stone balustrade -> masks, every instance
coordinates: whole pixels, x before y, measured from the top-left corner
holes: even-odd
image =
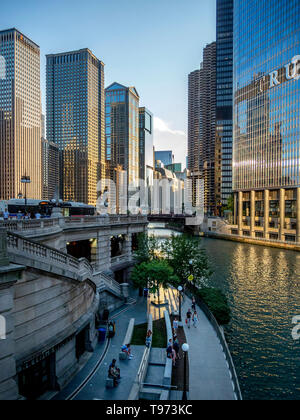
[[[55,228],[66,229],[82,227],[100,227],[120,225],[125,225],[139,223],[147,223],[147,216],[110,215],[112,216],[94,216],[74,217],[51,219],[27,220],[17,220],[13,219],[6,221],[0,221],[0,228],[4,228],[8,231],[13,232],[25,232]]]
[[[92,280],[93,276],[93,269],[89,262],[85,258],[78,259],[48,246],[33,241],[11,232],[7,232],[8,253],[13,260],[15,256],[18,262],[24,259],[24,263],[29,266],[33,266],[33,268],[39,268],[44,269],[47,267],[46,271],[55,272],[60,275],[64,275],[71,278],[79,281],[83,281],[88,279]]]

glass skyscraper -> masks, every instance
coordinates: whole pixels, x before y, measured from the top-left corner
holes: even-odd
[[[234,5],[234,141],[233,164],[233,187],[235,191],[235,221],[238,228],[233,232],[244,236],[300,243],[300,127],[299,123],[300,109],[299,103],[300,91],[300,0],[235,0]]]
[[[60,197],[65,200],[95,205],[97,200],[97,183],[101,178],[105,179],[105,120],[104,111],[105,107],[104,84],[104,64],[94,56],[89,49],[75,51],[51,55],[47,55],[47,72],[46,76],[47,100],[47,140],[58,145],[60,157],[60,172],[59,176],[60,186]]]
[[[153,183],[154,160],[153,129],[153,114],[149,110],[142,106],[139,110],[139,161],[140,171],[139,175],[140,179],[146,180],[151,186]]]
[[[0,32],[0,199],[7,200],[13,198],[17,198],[20,193],[24,195],[25,191],[21,183],[21,178],[26,175],[30,177],[31,182],[27,187],[27,198],[41,199],[42,190],[41,171],[41,104],[40,81],[40,47],[16,29],[10,29]]]
[[[216,200],[226,206],[228,198],[232,195],[232,115],[233,85],[233,4],[234,0],[217,0],[217,99],[216,122],[217,137],[216,142],[219,143],[220,157],[220,170],[215,179],[216,185]]]
[[[127,183],[138,185],[139,173],[140,169],[139,164],[139,97],[138,93],[134,87],[126,87],[118,83],[114,83],[105,90],[106,99],[105,104],[106,149],[106,155],[108,174],[113,180],[113,173],[118,167],[127,172]]]

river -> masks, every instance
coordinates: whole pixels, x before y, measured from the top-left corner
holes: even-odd
[[[213,239],[199,239],[202,247],[206,250],[214,274],[210,280],[211,285],[222,289],[229,300],[232,312],[231,322],[226,329],[226,336],[234,360],[242,391],[244,400],[272,400],[276,399],[287,400],[300,400],[300,341],[294,341],[292,337],[292,321],[293,317],[300,314],[300,253],[272,248]],[[150,229],[156,236],[163,237],[170,235],[173,231],[158,229]]]

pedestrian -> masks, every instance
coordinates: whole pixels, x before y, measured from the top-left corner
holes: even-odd
[[[115,334],[115,326],[113,322],[111,321],[108,326],[109,336],[109,338],[113,338]]]
[[[2,211],[0,211],[0,221],[4,221],[4,215]]]
[[[180,355],[179,353],[180,349],[179,342],[177,336],[174,337],[173,349],[174,349],[176,353],[177,359],[180,359]]]
[[[21,211],[18,211],[17,216],[17,220],[22,220],[22,216],[23,218]]]
[[[172,349],[172,355],[173,367],[177,366],[176,365],[176,361],[177,355],[175,350],[173,346]]]
[[[197,311],[194,311],[192,321],[193,319],[193,324],[195,328],[197,328],[198,320],[198,316]]]
[[[192,302],[192,307],[193,311],[196,311],[196,301],[194,296],[193,295]]]
[[[168,343],[167,349],[166,350],[168,359],[169,358],[173,358],[173,343],[171,338]]]
[[[189,308],[187,313],[186,316],[186,323],[189,329],[190,329],[192,314],[191,309]]]
[[[130,344],[125,344],[127,345],[122,346],[121,351],[127,354],[129,360],[132,360],[133,359],[133,355],[131,353],[131,348]]]
[[[149,348],[151,344],[152,340],[152,331],[150,330],[148,330],[146,337],[146,346]]]
[[[173,332],[174,336],[177,336],[178,326],[179,326],[177,318],[175,318],[173,322]]]
[[[116,363],[116,359],[113,359],[112,362],[109,367],[108,373],[108,377],[113,379],[114,381],[114,385],[115,387],[118,386],[119,382],[121,378],[120,374],[120,370],[117,366]]]
[[[35,215],[36,220],[37,219],[41,219],[41,215],[38,211]]]

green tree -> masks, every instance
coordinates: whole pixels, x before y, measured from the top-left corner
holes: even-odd
[[[172,235],[173,236],[165,241],[162,246],[162,252],[169,265],[173,268],[174,272],[179,278],[182,284],[184,285],[188,283],[188,279],[190,275],[194,276],[193,284],[198,287],[204,286],[206,280],[211,276],[212,272],[211,272],[205,250],[201,248],[199,239],[188,235],[182,235],[178,236]]]
[[[162,260],[153,260],[149,262],[144,262],[140,264],[135,266],[132,272],[131,276],[131,280],[136,288],[148,288],[150,292],[154,294],[159,293],[160,287],[166,289],[171,286],[177,287],[180,282],[179,278],[175,275],[173,268],[169,266],[167,262]]]
[[[160,249],[158,240],[154,235],[150,236],[144,233],[140,233],[138,237],[138,248],[136,252],[135,251],[134,256],[138,263],[140,264],[144,262],[149,262],[153,260],[157,260],[160,259]]]

